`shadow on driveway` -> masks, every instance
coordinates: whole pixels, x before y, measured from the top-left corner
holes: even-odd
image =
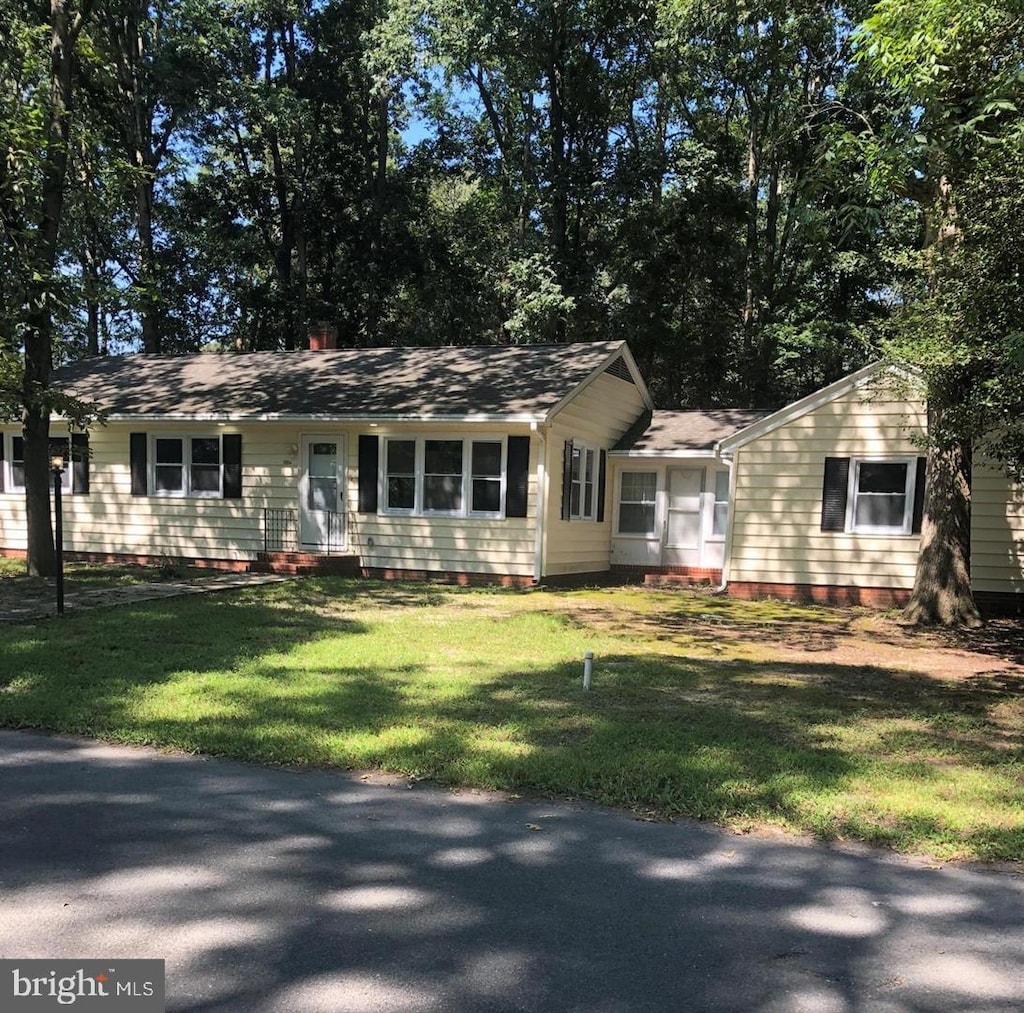
[[[698,825],[641,824],[620,813],[448,792],[383,777],[270,768],[0,730],[0,955],[7,957],[156,957],[167,959],[168,1009],[180,1013],[306,1013],[374,1010],[515,1011],[697,1011],[853,1013],[1006,1013],[1018,1009],[1024,970],[1024,882],[1013,873],[950,868],[780,838],[739,837]]]

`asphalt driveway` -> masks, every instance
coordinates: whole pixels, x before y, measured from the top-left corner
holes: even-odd
[[[278,770],[22,732],[0,731],[0,957],[156,957],[167,959],[168,1010],[196,1013],[346,1013],[360,1011],[735,1011],[739,1013],[996,1013],[1024,1008],[1024,877],[1012,872],[951,868],[787,839],[735,836],[703,826],[643,824],[614,812],[448,792],[407,782],[331,772]]]

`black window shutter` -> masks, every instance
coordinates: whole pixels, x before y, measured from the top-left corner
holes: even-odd
[[[5,488],[5,468],[4,464],[5,456],[5,448],[6,438],[4,434],[0,431],[0,492],[3,492]]]
[[[509,436],[507,443],[506,498],[505,517],[526,517],[529,468],[530,436]]]
[[[242,499],[242,434],[225,434],[222,439],[223,471],[223,499]]]
[[[377,513],[378,507],[379,437],[372,435],[360,435],[358,447],[358,511],[362,513]]]
[[[564,442],[563,457],[563,469],[561,515],[561,520],[570,520],[571,514],[571,496],[573,445],[572,439]]]
[[[71,434],[71,446],[72,492],[76,494],[87,495],[89,491],[89,439],[87,434],[81,433]]]
[[[922,528],[926,474],[926,457],[918,457],[916,463],[916,472],[914,497],[912,517],[912,533],[920,533]]]
[[[605,513],[606,483],[606,451],[602,448],[599,453],[599,461],[597,491],[597,506],[596,519],[599,523],[604,521]]]
[[[847,506],[850,458],[825,457],[821,520],[821,532],[845,531]]]
[[[147,433],[130,433],[130,440],[131,496],[147,496],[148,490]]]

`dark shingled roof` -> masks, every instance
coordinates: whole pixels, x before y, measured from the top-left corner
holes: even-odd
[[[652,417],[642,419],[620,439],[613,452],[633,451],[651,454],[692,451],[711,451],[717,442],[771,414],[770,410],[722,408],[694,411],[654,411]]]
[[[547,345],[377,348],[312,351],[197,354],[178,356],[138,355],[81,360],[56,370],[53,382],[68,394],[97,405],[109,415],[186,417],[207,415],[232,417],[283,416],[312,416],[332,418],[379,416],[526,416],[540,419],[626,345],[621,341]]]

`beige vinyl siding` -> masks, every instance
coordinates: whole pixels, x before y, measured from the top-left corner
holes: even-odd
[[[606,463],[604,521],[584,520],[562,521],[561,514],[564,442],[571,440],[596,450],[609,450],[647,408],[636,385],[603,372],[581,390],[556,416],[547,434],[545,468],[549,479],[545,522],[544,575],[549,576],[607,571],[610,567],[613,492],[610,461]]]
[[[354,430],[349,438],[348,492],[350,549],[359,555],[363,565],[370,568],[445,571],[532,577],[534,568],[535,542],[537,440],[531,440],[527,514],[525,518],[418,516],[383,513],[383,501],[377,514],[358,513],[358,432],[379,437],[380,462],[384,460],[384,438],[449,438],[500,439],[510,435],[529,436],[528,425],[501,428],[492,423],[448,425],[384,426]]]
[[[70,551],[179,556],[219,559],[252,559],[264,546],[264,508],[297,509],[302,435],[344,436],[346,457],[346,518],[349,552],[358,553],[364,566],[532,576],[534,568],[536,487],[536,440],[531,448],[531,469],[526,518],[423,517],[358,513],[358,434],[365,431],[377,436],[444,436],[500,438],[508,434],[492,425],[372,428],[325,424],[260,423],[239,425],[113,423],[90,432],[90,495],[64,497],[65,545]],[[242,433],[242,499],[132,496],[129,439],[131,433],[190,436]],[[24,492],[0,494],[0,548],[26,548]],[[517,435],[529,435],[528,425],[512,430]]]
[[[242,425],[209,423],[139,424],[114,423],[90,430],[90,491],[88,495],[64,495],[65,548],[76,551],[247,560],[263,547],[263,508],[270,506],[295,507],[298,457],[291,449],[298,440],[299,427]],[[205,436],[242,433],[242,499],[131,496],[130,433],[173,436]],[[26,542],[23,492],[0,494],[0,543],[3,547],[24,549]],[[51,428],[54,435],[62,434],[59,426]]]
[[[737,451],[732,540],[728,577],[732,581],[900,588],[912,586],[920,536],[820,531],[824,464],[826,457],[917,457],[921,452],[910,436],[925,427],[924,406],[887,396],[883,385],[872,390],[855,390],[755,440]]]
[[[982,465],[975,467],[973,478],[972,524],[972,583],[975,591],[1024,593],[1024,487],[1010,481],[1005,474]]]

